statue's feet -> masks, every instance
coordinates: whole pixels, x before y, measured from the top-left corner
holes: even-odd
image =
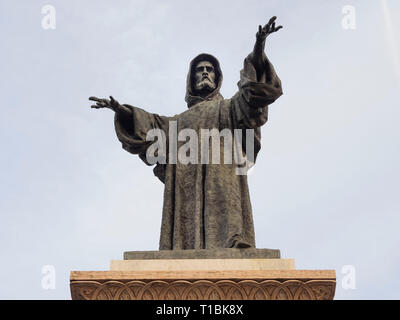
[[[235,248],[248,248],[253,247],[250,244],[242,240],[234,240],[232,247]]]

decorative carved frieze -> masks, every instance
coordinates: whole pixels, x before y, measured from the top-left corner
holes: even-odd
[[[336,283],[335,279],[304,280],[294,279],[285,280],[281,281],[268,279],[268,280],[253,279],[237,280],[216,279],[208,280],[169,280],[105,280],[98,281],[94,280],[71,280],[71,295],[73,300],[200,300],[233,300],[238,299],[249,300],[331,300],[334,296]]]

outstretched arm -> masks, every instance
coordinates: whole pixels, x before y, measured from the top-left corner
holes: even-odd
[[[266,66],[268,64],[268,60],[265,53],[265,48],[266,38],[271,34],[277,31],[283,27],[281,26],[276,27],[275,25],[276,15],[270,19],[268,23],[263,27],[259,24],[259,29],[256,35],[256,41],[251,57],[252,62],[256,70],[258,80],[261,80]]]
[[[102,99],[95,97],[90,97],[89,100],[97,102],[90,107],[97,109],[106,108],[113,110],[115,113],[114,119],[115,129],[117,136],[122,145],[123,149],[133,154],[137,154],[147,165],[151,165],[156,164],[153,162],[149,162],[147,156],[147,150],[153,143],[155,139],[148,139],[148,133],[155,129],[160,129],[165,132],[169,133],[169,120],[174,118],[172,117],[167,117],[156,114],[150,113],[142,109],[126,104],[119,104],[111,95],[109,99]],[[155,175],[163,182],[164,167],[158,163],[154,170]]]
[[[90,107],[97,109],[103,108],[107,108],[112,110],[117,114],[121,115],[122,116],[128,116],[132,115],[132,110],[128,107],[124,105],[122,105],[111,96],[110,95],[110,99],[102,99],[95,97],[91,96],[93,97],[89,97],[89,100],[94,101],[97,103],[93,105]]]
[[[245,59],[243,68],[240,72],[240,80],[238,83],[239,92],[232,98],[232,106],[234,114],[234,126],[238,128],[251,128],[256,129],[266,123],[268,119],[268,107],[282,95],[282,87],[281,82],[272,64],[267,57],[264,51],[266,38],[269,34],[273,33],[282,28],[281,26],[275,27],[275,21],[276,17],[272,17],[264,27],[259,26],[254,49]]]

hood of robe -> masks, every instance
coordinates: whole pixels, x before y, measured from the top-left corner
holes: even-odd
[[[187,78],[187,83],[185,100],[189,108],[203,101],[208,101],[216,99],[221,101],[223,98],[219,91],[221,87],[223,77],[219,62],[215,57],[209,54],[203,53],[197,56],[191,61]],[[216,75],[216,88],[209,94],[205,97],[203,97],[196,95],[194,87],[195,81],[195,67],[197,63],[204,60],[212,63],[214,67],[214,71]]]

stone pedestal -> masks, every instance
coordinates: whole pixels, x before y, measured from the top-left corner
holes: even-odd
[[[248,248],[244,249],[232,248],[224,248],[222,249],[187,250],[171,250],[149,251],[130,251],[124,252],[124,260],[139,260],[150,259],[154,260],[163,259],[280,259],[280,249],[268,249]]]
[[[97,300],[101,299],[112,300],[198,300],[239,300],[296,300],[305,299],[314,300],[333,299],[336,285],[336,275],[334,270],[295,270],[294,259],[262,258],[268,252],[261,249],[225,249],[222,255],[214,250],[201,250],[202,259],[195,259],[194,252],[191,258],[183,255],[191,255],[191,252],[159,252],[125,253],[124,258],[132,258],[128,260],[112,260],[109,271],[72,271],[70,277],[71,296],[73,300]],[[258,256],[258,258],[239,258],[243,256]]]

